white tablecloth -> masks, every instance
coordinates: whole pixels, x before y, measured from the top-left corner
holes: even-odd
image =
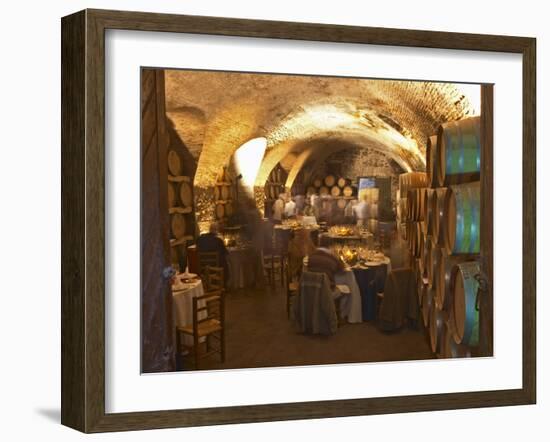
[[[202,281],[198,280],[198,281],[183,285],[183,289],[178,290],[179,286],[173,286],[172,290],[175,322],[176,320],[176,326],[191,326],[193,323],[193,297],[203,296],[204,292]],[[193,345],[193,340],[191,336],[185,334],[184,339],[184,345]],[[206,317],[206,312],[202,311],[199,315],[199,319]],[[199,307],[204,307],[204,301],[199,302]]]
[[[346,317],[349,323],[358,323],[362,322],[362,313],[361,294],[353,272],[350,268],[336,274],[335,275],[335,283],[338,285],[346,285],[350,290],[350,294],[342,296],[339,301],[340,303],[340,312],[343,317]]]
[[[362,322],[362,311],[361,294],[353,272],[350,268],[335,274],[335,285],[344,285],[348,287],[350,291],[350,294],[343,294],[338,300],[340,308],[340,315],[348,320],[349,323],[358,323]],[[307,271],[308,257],[306,256],[303,260],[304,271]]]

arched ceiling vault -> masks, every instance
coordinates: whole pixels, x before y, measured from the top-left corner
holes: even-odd
[[[385,145],[380,145],[375,142],[366,135],[364,138],[354,137],[347,137],[339,135],[330,137],[315,139],[303,144],[299,147],[300,153],[289,171],[285,187],[289,189],[291,188],[299,173],[306,165],[310,166],[310,169],[315,170],[332,154],[343,150],[354,149],[359,149],[363,146],[367,146],[387,156],[396,162],[404,171],[411,171],[412,168],[409,162],[401,156],[387,149]]]
[[[194,151],[198,160],[195,184],[201,187],[211,185],[222,166],[228,164],[233,153],[244,143],[252,138],[264,136],[267,140],[267,149],[256,180],[256,185],[262,186],[274,166],[291,153],[303,159],[302,155],[325,157],[341,143],[372,147],[389,156],[406,170],[422,170],[424,166],[425,141],[442,122],[458,119],[478,112],[463,89],[454,84],[405,81],[218,72],[166,70],[166,112],[182,141]]]

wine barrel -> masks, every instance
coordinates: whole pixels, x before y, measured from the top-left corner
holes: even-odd
[[[313,181],[313,186],[317,188],[320,188],[322,185],[322,180],[318,178]]]
[[[466,261],[466,257],[458,255],[450,255],[446,253],[444,249],[441,249],[441,253],[439,256],[439,260],[437,264],[436,271],[434,276],[437,280],[434,282],[436,291],[436,304],[439,309],[444,309],[449,311],[452,304],[451,282],[452,270],[456,265]]]
[[[308,186],[307,188],[306,195],[308,196],[312,196],[310,195],[316,194],[316,188],[313,186]]]
[[[416,188],[414,189],[410,189],[407,193],[407,219],[414,221],[424,221],[425,192],[425,188]]]
[[[228,202],[225,206],[224,211],[225,209],[225,216],[228,217],[232,216],[233,212],[233,206],[232,202]]]
[[[215,209],[216,217],[219,219],[223,219],[225,216],[225,205],[220,203],[217,203]]]
[[[407,239],[407,234],[406,223],[399,223],[398,226],[398,231],[402,239],[405,240]]]
[[[174,187],[174,185],[170,182],[168,182],[168,207],[171,208],[176,206],[177,204],[176,197],[176,193]]]
[[[418,303],[419,307],[422,307],[424,299],[425,291],[426,287],[425,286],[424,279],[421,274],[420,268],[420,263],[418,257],[413,260],[413,271],[415,275],[416,280],[417,288]]]
[[[182,182],[179,190],[180,200],[184,207],[192,207],[193,203],[192,192],[191,187],[188,183],[184,182]]]
[[[445,229],[446,223],[445,200],[448,189],[446,188],[439,188],[434,190],[431,201],[432,205],[432,235],[435,244],[442,247],[445,243],[445,235],[446,231]]]
[[[345,199],[341,198],[337,200],[337,207],[342,210],[345,209],[346,205],[347,205],[347,201]]]
[[[340,196],[341,192],[341,188],[336,185],[331,188],[330,192],[333,197],[337,197]]]
[[[215,200],[220,200],[221,198],[221,193],[220,188],[219,186],[215,186],[214,189]],[[268,189],[266,186],[266,196],[270,196],[268,194]]]
[[[329,188],[335,185],[336,181],[336,178],[333,176],[335,175],[327,175],[324,180],[324,182],[325,186],[329,187]]]
[[[438,174],[436,172],[435,164],[436,162],[435,157],[437,153],[437,135],[434,135],[427,138],[426,159],[427,187],[433,188],[440,187]]]
[[[400,195],[407,195],[408,190],[415,188],[427,187],[427,174],[424,172],[410,172],[408,173],[404,173],[399,175],[399,186]]]
[[[447,192],[445,203],[445,210],[447,219],[445,237],[445,246],[448,252],[452,254],[474,254],[479,253],[480,247],[480,182],[450,186],[450,192]]]
[[[227,166],[223,166],[222,169],[222,171],[219,176],[219,181],[221,182],[225,182],[229,180],[229,175],[227,171]]]
[[[451,277],[453,290],[453,309],[452,309],[454,321],[454,339],[457,344],[464,344],[470,346],[477,346],[479,342],[479,313],[477,301],[477,295],[479,284],[475,276],[480,273],[480,264],[476,261],[469,261],[457,265],[454,269]]]
[[[429,287],[431,288],[431,283],[429,279],[429,263],[431,260],[432,244],[432,240],[431,236],[422,234],[423,239],[422,242],[421,254],[420,256],[422,263],[423,275],[427,278]]]
[[[423,323],[425,327],[429,326],[430,315],[432,307],[434,295],[433,294],[433,290],[429,288],[427,284],[423,284],[422,307],[421,305]]]
[[[419,258],[420,254],[421,227],[419,222],[409,222],[409,230],[407,235],[408,237],[408,243],[411,253],[415,258]]]
[[[168,169],[171,175],[176,176],[182,175],[181,174],[181,161],[179,156],[176,151],[170,150],[168,154]]]
[[[323,196],[328,196],[329,194],[329,188],[325,186],[321,186],[319,192],[320,195]]]
[[[337,179],[337,184],[340,188],[344,188],[348,183],[348,180],[346,178],[342,177],[341,177]]]
[[[407,225],[407,240],[408,246],[412,256],[414,256],[415,239],[416,237],[415,223],[413,222],[408,222]]]
[[[439,310],[435,307],[435,303],[432,303],[430,314],[429,323],[429,330],[430,344],[432,352],[439,355],[442,351],[442,346],[444,337],[445,327],[445,312]]]
[[[425,214],[425,207],[426,203],[425,196],[425,188],[417,188],[419,189],[415,189],[416,201],[416,210],[415,214],[416,218],[414,218],[418,221],[426,221],[424,216]]]
[[[171,215],[171,231],[174,238],[178,239],[184,236],[186,232],[186,224],[185,217],[181,214],[178,213]]]
[[[423,226],[423,222],[416,222],[415,225],[416,246],[416,250],[415,257],[420,258],[421,258],[423,250],[424,244]],[[424,271],[423,267],[422,266],[421,269],[423,273]]]
[[[411,221],[415,219],[416,203],[416,198],[414,189],[410,189],[412,190],[407,191],[407,197],[406,199],[407,203],[406,210],[407,216],[407,220]]]
[[[398,207],[397,208],[397,212],[401,220],[407,220],[408,218],[408,199],[405,197],[399,199]]]
[[[437,295],[437,274],[439,262],[441,258],[442,254],[442,249],[438,246],[434,244],[433,237],[429,244],[429,252],[427,251],[426,275],[428,282],[429,286],[434,289]]]
[[[459,358],[470,357],[471,355],[469,348],[467,346],[458,344],[454,340],[454,335],[452,322],[448,314],[448,318],[445,322],[445,327],[444,332],[442,337],[441,350],[440,356],[443,358]]]
[[[438,177],[438,185],[443,186],[480,180],[480,117],[474,117],[456,121],[445,123],[438,128],[437,151],[434,167]]]
[[[278,197],[277,190],[276,186],[272,185],[270,185],[269,188],[269,195],[271,199],[276,199]]]
[[[420,265],[420,274],[421,274],[423,278],[426,274],[426,266],[425,268],[426,261],[424,258],[424,242],[426,238],[424,235],[424,233],[420,232],[418,236],[418,247],[417,251],[416,256],[420,261],[418,264]]]
[[[350,186],[348,185],[343,188],[343,192],[344,196],[349,197],[351,197],[353,194],[353,188]]]
[[[230,199],[230,189],[228,185],[222,185],[220,191],[221,198],[222,200],[226,200]]]
[[[424,233],[428,235],[433,235],[433,204],[434,190],[427,187],[424,191],[424,203],[423,210],[424,208],[423,218],[425,223],[424,228]]]

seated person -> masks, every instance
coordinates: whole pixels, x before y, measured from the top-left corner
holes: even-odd
[[[308,259],[307,270],[313,272],[325,273],[327,275],[331,285],[332,290],[336,289],[335,274],[344,270],[344,263],[339,259],[327,248],[323,247],[318,247],[313,253],[309,255]]]
[[[218,223],[214,222],[210,224],[208,233],[201,234],[197,239],[196,243],[197,251],[198,253],[205,252],[218,252],[220,262],[220,266],[224,268],[224,278],[226,282],[228,279],[228,269],[227,258],[228,252],[222,239],[218,235],[219,231],[219,227]]]

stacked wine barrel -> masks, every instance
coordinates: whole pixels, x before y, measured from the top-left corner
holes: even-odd
[[[469,356],[479,343],[478,277],[481,271],[479,262],[480,240],[480,117],[476,117],[445,123],[440,126],[437,134],[427,140],[425,182],[415,177],[417,185],[411,185],[414,177],[409,174],[400,175],[399,201],[400,221],[405,223],[405,233],[417,273],[419,301],[424,324],[427,330],[432,351],[440,357],[459,357]]]
[[[277,164],[271,172],[265,185],[265,194],[267,200],[276,200],[279,196],[279,195],[285,191],[285,184],[287,177],[287,173],[280,164]]]
[[[379,213],[378,209],[379,205],[379,188],[368,188],[361,190],[362,194],[362,198],[364,198],[367,203],[368,212],[367,217],[367,226],[369,231],[374,234],[378,234],[378,217]]]
[[[419,216],[423,216],[424,212],[416,209],[420,202],[415,200],[419,194],[418,190],[426,188],[427,182],[427,177],[425,172],[411,172],[402,174],[399,177],[397,196],[397,222],[398,228],[402,233],[402,237],[407,240],[412,250],[414,250],[413,254],[416,258],[419,239],[417,232],[421,227],[419,224],[423,221]]]
[[[174,264],[178,262],[178,254],[181,246],[185,246],[186,242],[193,239],[194,226],[192,181],[190,177],[182,174],[182,162],[179,154],[174,150],[169,150],[167,160],[168,168],[168,210],[170,218],[170,232],[171,260]]]
[[[345,177],[337,177],[330,174],[323,177],[318,177],[311,181],[310,185],[306,189],[306,194],[308,197],[312,195],[320,195],[323,199],[323,204],[326,210],[335,214],[339,219],[344,219],[345,209],[354,200],[356,193],[356,189],[352,187],[351,180]]]
[[[223,221],[232,216],[234,209],[233,205],[234,193],[235,193],[233,181],[226,167],[224,166],[221,173],[218,176],[215,186],[215,213],[217,220]]]

